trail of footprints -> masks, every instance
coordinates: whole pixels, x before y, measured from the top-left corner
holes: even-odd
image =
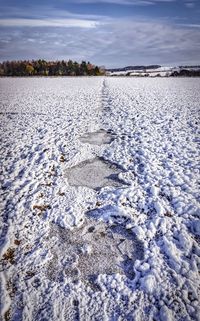
[[[86,218],[84,223],[81,227],[72,229],[73,231],[64,229],[54,224],[51,225],[50,235],[54,236],[57,235],[60,241],[55,253],[47,268],[47,277],[51,280],[57,282],[62,281],[64,277],[69,277],[73,283],[79,280],[94,285],[99,274],[114,274],[116,273],[125,274],[128,279],[134,279],[134,272],[133,268],[135,260],[139,259],[143,259],[144,251],[142,242],[139,241],[131,229],[126,229],[127,221],[126,217],[120,217],[120,224],[117,218],[115,224],[111,225],[99,219],[108,212],[113,210],[112,206],[103,206],[86,213]],[[116,188],[122,188],[126,183],[118,178],[118,174],[123,170],[116,164],[114,164],[98,156],[94,158],[84,161],[75,166],[65,169],[64,175],[67,179],[70,186],[82,186],[91,188],[97,191],[104,187],[109,186]],[[84,134],[79,140],[84,144],[90,144],[99,146],[109,144],[115,139],[115,135],[110,131],[100,129],[99,131]],[[109,113],[110,108],[106,107],[110,104],[108,95],[105,84],[103,82],[102,98],[103,112]],[[62,258],[62,264],[59,263]]]

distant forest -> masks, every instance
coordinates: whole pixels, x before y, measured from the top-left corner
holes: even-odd
[[[34,60],[28,61],[30,60],[20,61],[6,61],[0,64],[0,76],[97,76],[105,74],[105,70],[99,67],[94,65],[89,62],[83,61],[80,63],[71,60],[65,61],[64,60],[60,61],[47,61],[39,59],[40,60]]]

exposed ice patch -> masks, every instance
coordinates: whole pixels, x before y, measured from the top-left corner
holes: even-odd
[[[87,133],[80,137],[80,141],[83,143],[88,143],[93,145],[97,145],[99,146],[103,144],[110,144],[114,139],[112,135],[108,132],[102,129],[99,129],[101,130],[95,132],[89,133]]]
[[[143,259],[144,253],[143,245],[131,230],[127,230],[123,224],[110,226],[104,222],[99,222],[93,219],[87,219],[82,227],[72,230],[72,231],[60,228],[54,225],[52,228],[51,234],[60,238],[59,246],[53,254],[53,258],[48,267],[47,272],[49,278],[55,281],[65,278],[68,278],[75,282],[79,280],[85,281],[93,283],[100,273],[109,275],[119,273],[124,274],[130,279],[134,279],[134,262],[137,260]]]
[[[103,158],[97,157],[96,158],[89,160],[84,161],[73,167],[69,168],[65,170],[65,175],[67,178],[69,185],[74,186],[83,186],[91,188],[97,190],[103,187],[110,186],[119,187],[126,183],[119,179],[118,174],[122,171],[117,165],[107,161],[106,162]]]

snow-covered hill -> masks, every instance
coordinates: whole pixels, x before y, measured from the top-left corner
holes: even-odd
[[[159,76],[164,77],[170,76],[171,74],[175,72],[179,72],[183,70],[194,71],[199,71],[200,69],[200,67],[173,67],[167,66],[169,67],[162,66],[162,67],[151,69],[143,69],[137,70],[139,69],[133,69],[121,71],[107,71],[107,75],[110,76],[142,76],[155,77]]]

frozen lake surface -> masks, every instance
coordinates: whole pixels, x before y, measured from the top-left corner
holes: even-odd
[[[200,80],[191,78],[177,79],[153,79],[86,77],[78,78],[0,78],[1,166],[1,236],[0,240],[1,262],[1,317],[3,321],[48,321],[125,321],[179,321],[199,320],[200,221],[199,190],[199,134]]]

